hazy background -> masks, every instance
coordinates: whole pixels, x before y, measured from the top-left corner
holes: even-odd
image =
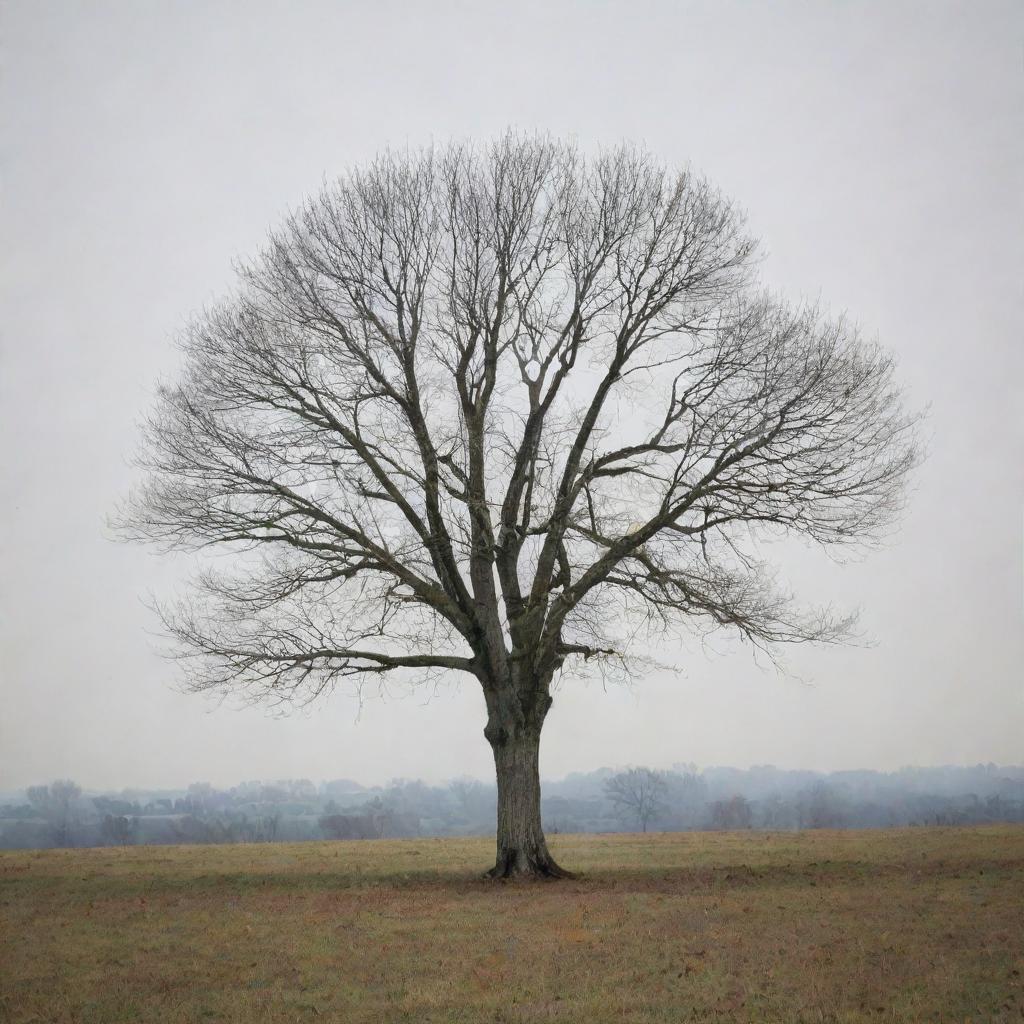
[[[91,787],[344,775],[374,784],[396,776],[490,775],[482,702],[471,683],[357,702],[343,692],[285,720],[175,692],[173,668],[156,656],[142,594],[173,585],[174,562],[110,540],[103,519],[133,479],[127,463],[156,379],[176,367],[171,339],[188,314],[229,286],[232,258],[252,252],[285,210],[331,175],[389,145],[495,135],[508,125],[575,135],[585,147],[630,138],[672,163],[689,161],[745,206],[768,251],[764,276],[793,296],[819,296],[897,352],[911,403],[930,406],[927,462],[918,475],[903,528],[886,550],[847,568],[804,555],[786,568],[805,597],[859,607],[875,646],[791,651],[784,676],[725,644],[670,646],[659,655],[681,667],[639,679],[631,690],[563,681],[545,733],[545,775],[632,762],[879,768],[1024,759],[1024,664],[1022,356],[1024,9],[1019,3],[814,4],[570,3],[533,4],[162,2],[20,2],[0,5],[2,92],[2,372],[0,790],[68,775]]]

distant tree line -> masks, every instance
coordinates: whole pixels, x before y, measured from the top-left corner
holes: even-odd
[[[1024,822],[1024,767],[979,766],[825,773],[786,771],[765,765],[745,770],[679,765],[666,772],[642,767],[574,774],[546,784],[543,814],[548,833],[573,832],[852,828]],[[173,791],[125,790],[119,793],[88,794],[68,779],[0,796],[0,847],[17,848],[264,842],[492,834],[497,794],[494,785],[462,778],[437,787],[418,780],[399,780],[378,788],[343,779],[316,784],[303,779],[272,782],[246,782],[224,790],[203,782]]]

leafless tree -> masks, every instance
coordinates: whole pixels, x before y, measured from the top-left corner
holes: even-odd
[[[105,845],[128,845],[133,843],[138,832],[139,822],[138,817],[130,817],[123,815],[105,814],[100,826],[100,836]]]
[[[738,830],[751,828],[753,823],[753,812],[749,801],[742,794],[736,794],[729,798],[713,802],[709,808],[711,827],[720,830]]]
[[[462,672],[479,681],[499,785],[495,875],[563,873],[547,850],[540,819],[539,740],[558,674],[623,665],[639,629],[681,619],[733,630],[757,645],[841,638],[850,624],[843,617],[798,611],[758,557],[758,535],[793,533],[830,547],[876,540],[900,505],[901,483],[915,460],[912,419],[903,412],[889,359],[845,320],[759,292],[752,275],[757,250],[738,209],[699,175],[666,170],[627,146],[588,159],[568,143],[509,134],[485,150],[459,145],[413,153],[391,153],[336,180],[287,219],[258,257],[242,265],[236,293],[196,318],[183,332],[184,369],[177,383],[163,388],[148,424],[141,462],[149,473],[118,519],[131,536],[173,547],[237,551],[230,567],[209,561],[187,601],[161,610],[196,690],[224,690],[281,702],[310,700],[346,677]]]
[[[269,842],[275,842],[280,830],[282,815],[280,809],[274,809],[271,813],[262,815],[256,820],[256,841]]]
[[[79,822],[79,802],[82,795],[81,788],[71,780],[55,780],[51,785],[32,786],[27,789],[28,800],[37,813],[47,820],[54,844],[59,847],[69,847],[74,845],[74,831]]]
[[[605,795],[616,807],[622,816],[635,821],[645,833],[651,820],[666,810],[667,784],[662,774],[647,768],[630,768],[607,779],[604,784]]]

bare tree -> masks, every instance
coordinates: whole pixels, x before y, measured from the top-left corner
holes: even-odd
[[[27,789],[28,800],[37,813],[48,821],[52,840],[57,847],[69,847],[74,845],[74,832],[79,820],[79,803],[82,793],[81,788],[71,780],[55,780],[51,785],[33,786]]]
[[[123,815],[106,814],[102,820],[100,827],[100,836],[105,845],[128,845],[133,843],[138,832],[139,824],[139,817],[130,817]]]
[[[751,828],[753,823],[753,813],[749,801],[742,794],[736,794],[727,799],[713,802],[709,808],[711,827],[720,830],[738,830]]]
[[[650,821],[666,811],[667,784],[663,774],[647,768],[630,768],[607,779],[604,784],[605,795],[616,807],[622,816],[634,820],[645,834]]]
[[[279,702],[308,701],[347,677],[464,672],[481,685],[498,784],[496,876],[562,873],[546,847],[540,818],[539,741],[558,673],[622,666],[638,628],[681,619],[732,629],[762,648],[779,642],[840,639],[850,626],[843,617],[798,611],[758,558],[758,535],[795,533],[829,547],[877,539],[900,505],[901,484],[915,460],[912,421],[902,410],[889,359],[847,321],[758,292],[751,273],[757,250],[736,207],[694,172],[668,172],[636,149],[620,148],[588,160],[570,144],[509,134],[484,151],[465,146],[386,155],[332,183],[288,218],[259,257],[241,266],[237,293],[196,318],[183,332],[184,371],[149,419],[141,462],[149,474],[118,520],[132,536],[173,547],[237,550],[231,570],[221,560],[200,572],[189,600],[161,610],[196,690],[224,690]]]

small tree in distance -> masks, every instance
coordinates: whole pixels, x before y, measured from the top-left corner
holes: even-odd
[[[647,768],[631,768],[607,779],[604,784],[605,795],[616,807],[622,816],[634,820],[643,833],[647,832],[649,822],[667,809],[667,784],[662,774]]]
[[[916,459],[911,419],[902,410],[890,359],[845,321],[758,291],[752,273],[757,251],[739,210],[696,173],[668,171],[625,145],[590,159],[568,143],[510,133],[485,150],[461,146],[389,154],[340,178],[289,217],[257,258],[241,266],[237,292],[196,318],[181,335],[185,369],[149,418],[141,461],[149,474],[119,519],[129,535],[171,547],[234,550],[230,569],[222,559],[199,573],[191,599],[161,610],[195,690],[237,691],[255,700],[307,702],[344,679],[464,672],[481,686],[498,786],[496,876],[564,874],[547,849],[540,818],[539,744],[557,676],[624,665],[640,628],[681,620],[735,631],[757,646],[842,639],[850,620],[796,609],[758,556],[758,536],[793,533],[832,547],[876,540],[900,507],[902,483]]]
[[[748,829],[752,827],[753,821],[753,813],[749,801],[742,794],[736,794],[726,800],[714,801],[709,807],[711,827],[715,829],[728,830]]]
[[[133,842],[138,832],[139,822],[138,817],[130,817],[123,815],[106,814],[101,822],[100,829],[101,839],[105,845],[128,845]]]
[[[74,846],[74,830],[79,820],[78,806],[82,793],[81,788],[70,779],[54,781],[51,785],[29,786],[26,792],[30,804],[37,813],[48,821],[54,844],[58,847]]]

